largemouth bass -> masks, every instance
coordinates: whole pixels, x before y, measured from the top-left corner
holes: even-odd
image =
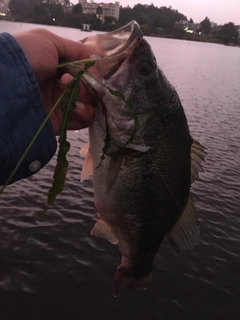
[[[154,258],[165,235],[178,252],[194,248],[199,236],[198,215],[190,194],[191,184],[196,178],[205,154],[204,147],[191,137],[186,117],[177,93],[159,68],[150,46],[144,38],[137,23],[133,21],[120,29],[106,34],[89,37],[82,41],[93,48],[101,48],[103,55],[95,64],[94,78],[85,74],[85,80],[92,89],[98,100],[95,110],[96,114],[95,120],[89,129],[90,144],[81,151],[87,155],[82,170],[82,180],[93,174],[93,180],[95,205],[100,215],[91,233],[96,236],[102,237],[119,246],[122,256],[122,261],[116,272],[114,280],[114,295],[118,296],[134,288],[147,288],[151,282]],[[108,87],[122,93],[126,101],[109,92]]]

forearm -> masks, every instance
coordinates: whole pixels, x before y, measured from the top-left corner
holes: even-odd
[[[7,34],[1,34],[0,37],[0,185],[4,184],[14,168],[47,115],[46,109],[43,104],[35,77],[27,60],[21,48],[13,37]],[[50,120],[46,125],[33,145],[11,182],[24,178],[29,176],[46,165],[56,151],[56,140]],[[31,163],[40,164],[39,168],[35,168]]]

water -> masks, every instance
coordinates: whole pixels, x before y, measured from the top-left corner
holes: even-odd
[[[118,248],[101,239],[89,235],[96,218],[91,180],[80,183],[79,178],[82,162],[79,156],[79,149],[88,139],[86,130],[70,134],[72,146],[70,154],[70,170],[64,193],[59,198],[55,206],[49,209],[44,213],[47,191],[50,186],[55,159],[35,176],[9,186],[0,201],[0,307],[1,319],[84,319],[88,320],[101,319],[130,320],[155,319],[166,320],[239,319],[240,279],[240,214],[239,210],[240,168],[240,49],[220,45],[154,38],[148,38],[157,58],[159,64],[169,79],[177,89],[183,103],[193,137],[208,148],[208,155],[201,178],[193,187],[193,196],[200,215],[201,229],[201,238],[198,246],[191,252],[178,255],[166,240],[164,241],[155,260],[153,285],[146,291],[137,291],[117,299],[111,295],[113,278],[116,268],[120,262],[120,254]],[[89,35],[80,31],[66,28],[48,27],[48,29],[67,37],[77,40]],[[33,25],[6,22],[0,21],[0,31],[14,32],[31,28]]]

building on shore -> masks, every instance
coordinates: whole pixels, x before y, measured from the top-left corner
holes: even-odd
[[[91,24],[87,24],[83,23],[81,26],[81,30],[84,31],[89,32],[93,31],[91,29]]]
[[[238,26],[236,27],[238,34],[238,39],[240,39],[240,26]]]
[[[175,28],[177,29],[181,29],[187,32],[192,33],[196,33],[199,28],[200,30],[200,24],[196,24],[188,21],[186,20],[182,20],[175,22]]]
[[[9,13],[8,6],[10,0],[0,0],[0,16],[3,17],[4,17]]]
[[[120,2],[116,1],[115,3],[97,3],[92,0],[90,0],[88,3],[87,0],[79,0],[79,2],[82,6],[83,12],[85,14],[94,14],[103,22],[104,22],[106,17],[110,17],[117,21],[119,20],[120,6]]]
[[[175,21],[175,26],[173,26],[177,29],[181,29],[189,33],[199,33],[200,35],[201,31],[200,33],[201,28],[201,24],[200,23],[196,23],[190,22],[186,20],[181,20],[176,22]],[[211,26],[212,31],[213,30],[218,27],[216,23],[212,22],[210,22]]]

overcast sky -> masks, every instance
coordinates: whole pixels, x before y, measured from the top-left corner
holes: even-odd
[[[177,10],[187,16],[188,19],[193,18],[194,22],[201,22],[207,15],[211,21],[219,24],[223,24],[229,22],[233,22],[238,25],[240,25],[240,0],[119,0],[120,4],[124,7],[130,5],[131,7],[138,3],[151,5],[149,4],[153,3],[157,7],[165,6],[167,7],[172,6],[172,8]],[[107,3],[111,2],[115,3],[115,0],[95,0],[94,2],[101,3],[99,2]],[[73,3],[78,3],[78,0],[69,0]]]

